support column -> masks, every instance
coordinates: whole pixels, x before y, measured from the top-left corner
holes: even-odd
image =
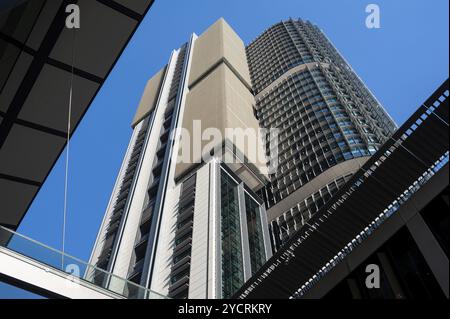
[[[407,224],[408,229],[431,270],[447,298],[449,298],[449,262],[448,258],[420,214],[416,214]]]

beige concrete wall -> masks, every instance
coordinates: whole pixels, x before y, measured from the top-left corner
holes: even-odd
[[[222,59],[226,59],[231,66],[237,71],[248,87],[251,87],[251,80],[245,52],[245,46],[243,42],[225,20],[221,18],[209,28],[196,40],[192,60],[191,72],[189,78],[189,86],[196,82],[216,64],[220,62]]]
[[[207,153],[216,146],[222,144],[223,139],[219,142],[206,148],[202,154],[201,150],[210,142],[209,140],[199,141],[198,133],[194,132],[194,121],[201,121],[201,135],[207,128],[217,128],[223,138],[232,138],[226,134],[226,128],[240,128],[245,129],[249,128],[256,132],[259,128],[257,119],[253,116],[253,96],[226,65],[223,64],[218,67],[202,81],[187,95],[185,111],[182,124],[182,128],[186,129],[190,134],[190,140],[188,144],[181,143],[181,147],[189,145],[191,155],[192,163],[178,163],[176,169],[176,177],[178,177],[188,170],[196,163],[200,163],[203,153]],[[246,145],[236,145],[242,153],[246,155],[249,161],[255,165],[263,176],[267,174],[266,164],[264,158],[263,146],[261,142],[256,149],[257,153],[249,152]],[[199,144],[195,147],[194,142]],[[251,147],[255,146],[253,142]]]
[[[205,149],[205,153],[224,141],[211,146],[209,141],[198,141],[199,147],[194,147],[193,135],[194,131],[193,124],[195,120],[201,121],[202,132],[207,128],[217,128],[220,132],[222,137],[229,138],[225,133],[227,128],[251,129],[256,133],[260,126],[254,115],[253,109],[255,102],[253,94],[249,91],[250,81],[249,69],[247,64],[244,43],[224,20],[220,19],[197,39],[195,43],[189,79],[191,86],[186,99],[186,105],[183,117],[182,127],[191,133],[190,147],[192,163],[179,163],[176,168],[176,178],[187,171],[195,164],[200,162],[203,155],[200,151],[208,144],[209,148]],[[239,148],[241,152],[245,154],[250,162],[254,164],[261,174],[267,175],[266,162],[262,143],[258,144],[257,152],[250,153],[244,148]]]
[[[148,81],[146,86],[144,92],[137,109],[136,113],[132,122],[132,127],[136,126],[139,122],[143,119],[155,108],[158,98],[161,85],[165,75],[166,67],[162,69]]]
[[[186,104],[182,124],[182,128],[186,130],[190,133],[189,141],[182,141],[179,148],[185,147],[189,147],[189,156],[192,160],[192,163],[187,162],[177,163],[175,176],[178,177],[188,170],[196,163],[200,163],[202,155],[200,151],[206,143],[200,143],[198,137],[193,136],[198,133],[194,131],[194,121],[201,121],[201,135],[205,128],[213,127],[219,129],[222,133],[225,126],[224,115],[226,114],[225,109],[225,96],[224,73],[225,66],[223,65],[214,70],[211,74],[197,85],[193,90],[189,92],[186,98]],[[194,142],[199,144],[196,146]]]

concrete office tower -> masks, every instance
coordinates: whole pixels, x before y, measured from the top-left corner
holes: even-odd
[[[270,182],[261,193],[268,207],[267,213],[274,247],[280,247],[293,233],[304,225],[309,219],[346,181],[395,131],[396,126],[379,103],[318,27],[300,20],[289,20],[274,25],[253,41],[246,49],[256,102],[257,113],[261,127],[280,129],[278,153],[267,153],[271,163],[277,163],[276,172],[270,176]]]
[[[132,124],[133,134],[106,212],[90,261],[98,267],[172,298],[225,298],[231,296],[271,255],[271,249],[264,202],[255,194],[268,182],[264,145],[255,140],[250,144],[257,145],[255,153],[234,142],[229,129],[260,129],[254,111],[255,101],[243,42],[222,18],[200,36],[193,35],[188,43],[173,52],[167,65],[149,81]],[[207,128],[214,128],[222,137],[218,140],[200,139]],[[108,280],[110,285],[120,284],[91,270],[86,275],[90,280],[101,281]],[[180,161],[187,152],[191,160]],[[198,129],[195,124],[201,123],[202,128]],[[191,133],[187,137],[181,133]]]

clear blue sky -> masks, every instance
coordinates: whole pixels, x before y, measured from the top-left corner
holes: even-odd
[[[70,187],[66,247],[67,252],[84,260],[88,259],[116,177],[131,134],[130,124],[147,80],[167,62],[172,49],[177,48],[187,40],[192,32],[200,34],[218,18],[224,17],[247,44],[271,25],[289,17],[307,19],[320,26],[399,125],[404,122],[415,110],[448,76],[449,61],[448,24],[449,0],[378,0],[276,0],[157,0],[151,9],[90,108],[74,136],[71,145]],[[56,248],[60,248],[63,208],[64,156],[59,160],[36,199],[19,229],[20,232]],[[381,11],[381,29],[366,29],[365,24],[365,6],[370,3],[379,4]],[[0,298],[12,294],[8,288],[0,286]]]

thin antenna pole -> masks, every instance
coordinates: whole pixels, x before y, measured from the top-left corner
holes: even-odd
[[[73,28],[72,46],[71,67],[71,75],[70,84],[69,99],[68,112],[67,131],[66,153],[65,174],[64,197],[63,219],[62,236],[62,261],[61,267],[63,271],[65,270],[64,263],[65,248],[66,228],[67,215],[68,205],[68,196],[69,168],[70,146],[71,120],[73,94],[74,67],[75,39],[75,28]]]

